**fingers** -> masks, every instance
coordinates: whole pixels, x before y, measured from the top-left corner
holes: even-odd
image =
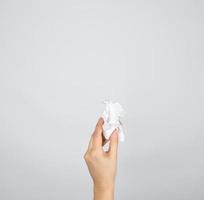
[[[103,129],[102,127],[104,122],[103,118],[99,118],[99,119],[96,125],[94,132],[92,136],[92,148],[98,148],[102,147],[103,139],[102,135]]]
[[[91,137],[89,142],[88,149],[89,150],[91,149],[102,148],[103,144],[104,146],[110,139],[109,149],[108,153],[112,156],[117,156],[118,146],[118,131],[120,130],[116,129],[114,130],[109,140],[106,140],[103,135],[102,133],[103,131],[103,126],[104,122],[103,118],[99,118],[99,119],[96,125],[94,132]]]
[[[114,157],[118,156],[117,155],[118,147],[118,129],[115,129],[110,138],[110,139],[109,154]]]

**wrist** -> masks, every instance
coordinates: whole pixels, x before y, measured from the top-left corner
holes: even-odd
[[[110,184],[105,186],[94,184],[94,190],[96,190],[102,192],[113,192],[114,190],[114,184]]]
[[[108,185],[105,187],[98,186],[94,184],[94,200],[113,200],[114,198],[114,185]]]
[[[115,181],[113,180],[109,181],[111,180],[107,181],[93,181],[94,185],[94,189],[95,189],[102,192],[105,191],[114,191],[115,185]]]

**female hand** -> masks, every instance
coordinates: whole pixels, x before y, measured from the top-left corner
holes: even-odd
[[[98,121],[89,143],[88,148],[84,156],[87,165],[94,184],[94,200],[113,200],[114,192],[115,179],[116,175],[117,161],[118,138],[118,129],[115,130],[112,134],[110,138],[109,150],[106,153],[103,149],[103,146],[105,142],[104,138],[102,134],[102,127],[103,123],[104,123],[102,118],[101,117]]]

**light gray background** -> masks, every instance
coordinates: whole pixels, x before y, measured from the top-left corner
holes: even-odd
[[[125,108],[127,113],[124,121],[126,134],[126,141],[120,145],[116,195],[116,200],[204,200],[204,54],[204,1],[119,1],[115,2],[107,1],[50,1],[46,0],[36,1],[13,1],[0,0],[0,200],[45,200],[92,199],[91,189],[91,181],[83,157],[90,135],[97,120],[104,108],[100,101],[110,99],[120,102]]]

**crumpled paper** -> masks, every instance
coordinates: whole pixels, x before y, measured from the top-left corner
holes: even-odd
[[[117,103],[113,103],[112,101],[104,101],[105,105],[106,106],[104,111],[102,115],[103,121],[104,119],[103,129],[103,133],[104,137],[108,140],[115,129],[118,128],[119,130],[118,135],[119,133],[119,139],[120,141],[124,141],[125,138],[122,125],[121,119],[124,115],[124,110],[120,104],[116,102]]]

